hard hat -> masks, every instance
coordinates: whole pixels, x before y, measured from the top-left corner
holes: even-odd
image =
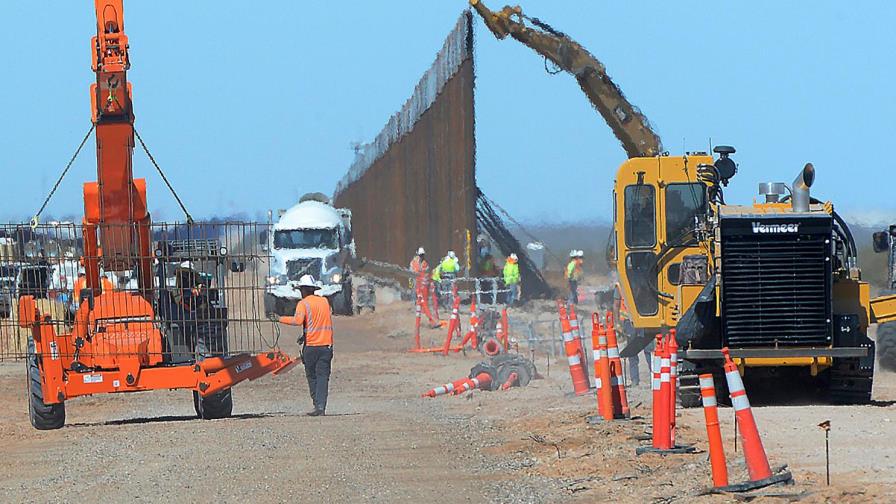
[[[578,253],[577,250],[574,249],[570,251],[569,256],[570,258],[574,258],[577,257]]]
[[[514,253],[511,253],[509,257],[511,260],[516,261],[518,260],[518,256]]]
[[[307,274],[302,276],[299,280],[298,285],[299,287],[303,287],[318,288],[319,286],[312,275]]]
[[[448,257],[452,259],[456,259],[456,256],[454,251],[449,251],[448,253]]]
[[[577,253],[577,257],[579,258],[583,258],[584,256],[584,251],[582,250],[578,250]]]
[[[425,253],[425,251],[423,247],[419,247],[417,250],[416,254],[419,255],[424,255]]]
[[[193,262],[189,260],[185,260],[179,264],[179,267],[185,269],[192,269],[195,267],[194,266]]]

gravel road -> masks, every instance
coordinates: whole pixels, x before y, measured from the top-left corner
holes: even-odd
[[[427,388],[464,376],[478,359],[475,355],[443,357],[404,353],[411,340],[412,318],[408,305],[392,305],[358,317],[336,319],[336,353],[328,417],[308,418],[303,413],[311,408],[302,369],[235,387],[235,417],[226,420],[196,421],[189,392],[172,391],[79,398],[67,403],[68,425],[59,431],[37,432],[28,424],[23,364],[0,363],[0,398],[6,406],[0,412],[0,491],[5,502],[81,502],[85,501],[222,502],[587,502],[613,497],[622,502],[689,500],[729,502],[732,496],[698,496],[710,480],[705,452],[688,457],[634,458],[633,451],[648,424],[640,420],[623,425],[586,426],[584,418],[594,407],[591,397],[573,398],[563,363],[551,364],[550,375],[524,389],[433,399],[419,398]],[[798,480],[787,492],[800,494],[806,502],[896,501],[896,454],[893,450],[896,374],[880,373],[873,406],[841,407],[819,405],[755,408],[772,463],[788,463]],[[705,433],[700,410],[683,411],[679,420],[683,438],[705,451]],[[816,423],[831,419],[833,487],[824,488],[823,436]],[[636,414],[649,415],[649,391],[642,387],[631,391]],[[285,330],[280,342],[289,353],[296,353],[295,333]],[[730,410],[722,410],[724,435],[731,440]],[[729,459],[737,475],[738,454],[729,450]]]

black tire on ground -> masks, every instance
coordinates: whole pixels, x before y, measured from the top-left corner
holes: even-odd
[[[881,368],[892,371],[896,371],[896,323],[887,323],[885,324],[880,324],[877,329],[877,335],[876,346],[878,357],[878,362]]]
[[[232,389],[228,389],[204,398],[200,396],[198,392],[193,391],[193,398],[194,408],[199,418],[204,419],[216,419],[227,418],[232,415],[233,405]]]
[[[35,346],[33,339],[29,338],[27,350],[27,365],[29,418],[33,427],[39,430],[52,430],[61,428],[65,422],[65,403],[51,404],[44,404],[40,372]]]
[[[342,290],[331,298],[332,302],[333,312],[339,315],[347,315],[352,316],[354,312],[351,282],[347,282],[342,285]]]

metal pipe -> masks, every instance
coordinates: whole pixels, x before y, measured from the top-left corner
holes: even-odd
[[[810,208],[810,188],[814,181],[815,173],[814,166],[808,162],[798,175],[793,182],[791,190],[792,192],[792,208],[794,212],[808,212]]]

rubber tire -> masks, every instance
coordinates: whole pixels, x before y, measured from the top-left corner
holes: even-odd
[[[896,322],[890,323],[880,324],[877,329],[876,345],[878,357],[878,363],[881,369],[896,371]]]
[[[28,339],[26,366],[28,382],[28,391],[29,419],[34,428],[40,430],[54,430],[63,427],[65,423],[65,403],[51,404],[44,404],[40,372],[35,346],[32,338]]]
[[[198,417],[205,420],[228,418],[232,416],[233,402],[232,389],[228,389],[204,398],[200,396],[197,391],[193,391],[193,397],[194,409]]]
[[[345,315],[350,316],[354,315],[353,299],[352,292],[351,282],[347,282],[342,285],[342,290],[332,297],[332,302],[333,312],[338,315]]]

